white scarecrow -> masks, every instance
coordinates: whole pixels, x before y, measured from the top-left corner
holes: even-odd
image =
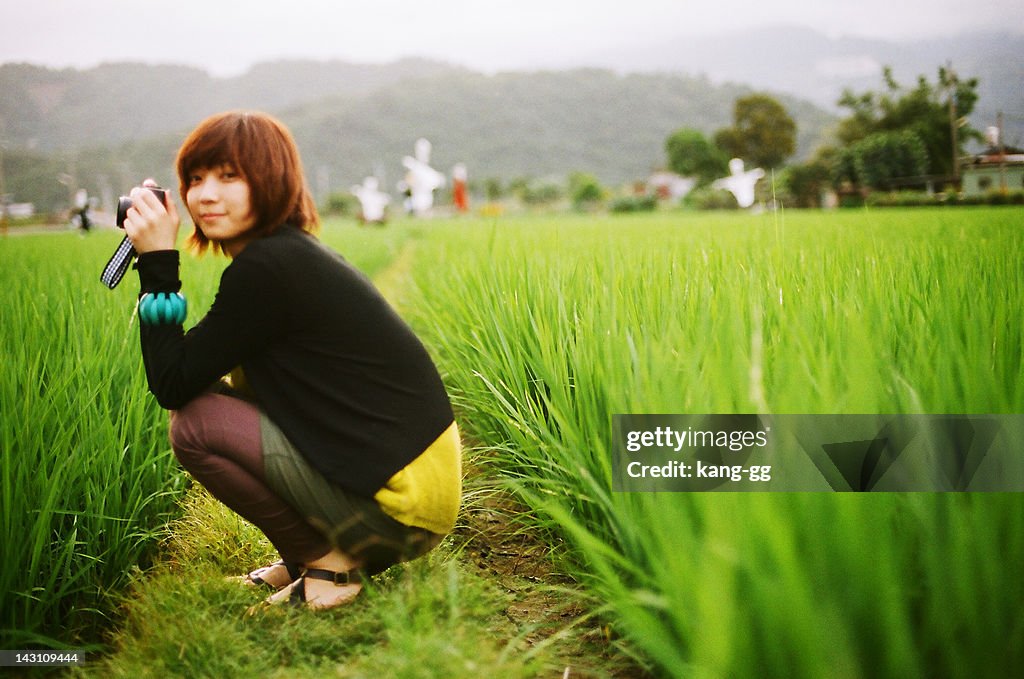
[[[421,138],[415,143],[415,157],[405,156],[402,161],[403,165],[408,171],[405,178],[404,183],[409,195],[409,208],[416,216],[429,216],[434,202],[433,190],[445,186],[445,176],[429,165],[431,145],[427,139]]]
[[[755,196],[754,188],[758,180],[765,176],[764,169],[756,168],[748,171],[744,170],[744,162],[738,158],[734,158],[729,162],[730,176],[714,180],[712,188],[728,190],[733,194],[741,208],[746,208],[753,205]]]
[[[362,185],[355,185],[351,187],[351,192],[360,200],[362,220],[366,223],[383,223],[385,219],[385,209],[391,200],[389,195],[379,190],[379,183],[376,177],[370,176],[365,178]]]

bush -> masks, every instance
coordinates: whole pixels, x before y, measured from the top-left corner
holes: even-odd
[[[569,190],[574,209],[583,210],[592,208],[601,202],[604,197],[604,190],[595,176],[589,173],[575,172],[569,175]]]
[[[358,214],[360,210],[358,199],[350,193],[344,192],[330,193],[320,209],[324,216],[349,216]]]
[[[787,196],[796,207],[819,207],[821,203],[821,195],[829,186],[829,167],[822,161],[814,161],[790,166],[783,172],[780,183]]]
[[[562,198],[563,194],[563,190],[558,184],[547,181],[537,181],[523,185],[518,194],[520,199],[524,204],[532,206],[549,205],[556,202]]]
[[[943,199],[936,194],[930,195],[924,192],[912,191],[887,192],[876,192],[868,195],[864,202],[867,206],[876,207],[912,207],[941,205]]]
[[[644,212],[656,210],[657,204],[657,200],[655,196],[640,195],[642,196],[631,196],[621,197],[613,201],[610,206],[610,211],[614,213],[621,213]]]
[[[986,200],[986,204],[993,205],[1020,205],[1024,204],[1024,189],[1003,192],[997,189],[988,192],[985,196]]]
[[[925,146],[917,134],[909,129],[897,132],[880,132],[871,135],[853,145],[850,149],[853,153],[855,170],[859,183],[875,188],[883,187],[893,179],[918,176],[924,173],[927,167],[928,158]]]
[[[683,201],[683,204],[701,210],[715,210],[738,209],[738,205],[734,196],[729,192],[724,190],[707,187],[700,187],[690,192]]]
[[[841,202],[842,207],[859,207],[863,205],[874,207],[919,207],[938,206],[1019,205],[1024,205],[1024,190],[1018,190],[1005,192],[994,190],[982,195],[965,195],[951,189],[944,192],[930,195],[920,191],[878,192],[870,193],[864,201],[849,205]]]

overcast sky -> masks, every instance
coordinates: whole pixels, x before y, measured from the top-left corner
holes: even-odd
[[[561,64],[580,54],[698,34],[715,34],[732,30],[781,23],[803,25],[829,34],[887,38],[918,38],[948,35],[964,30],[993,29],[1024,33],[1024,0],[522,0],[367,0],[357,3],[340,0],[186,0],[129,2],[122,0],[4,0],[0,15],[0,62],[24,61],[56,67],[90,67],[105,61],[138,61],[197,65],[216,75],[237,75],[254,63],[282,57],[384,62],[407,56],[432,57],[486,71]]]

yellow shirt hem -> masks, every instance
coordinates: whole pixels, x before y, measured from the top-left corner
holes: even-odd
[[[404,525],[419,527],[440,535],[448,534],[454,527],[461,499],[461,444],[457,424],[453,422],[423,453],[389,479],[374,497],[384,512]]]

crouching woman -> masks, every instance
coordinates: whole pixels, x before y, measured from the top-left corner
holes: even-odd
[[[200,254],[209,248],[230,258],[210,310],[186,332],[182,331],[187,305],[179,277],[178,213],[173,199],[134,188],[124,228],[139,254],[141,347],[150,390],[171,414],[170,441],[180,463],[219,500],[258,527],[277,549],[282,560],[246,575],[247,582],[275,590],[268,600],[322,609],[347,603],[361,591],[364,578],[429,551],[453,528],[461,495],[461,455],[458,431],[442,381],[424,346],[363,275],[314,236],[320,224],[291,134],[278,120],[259,112],[233,111],[208,117],[186,138],[177,155],[179,191],[195,226],[188,243]]]

